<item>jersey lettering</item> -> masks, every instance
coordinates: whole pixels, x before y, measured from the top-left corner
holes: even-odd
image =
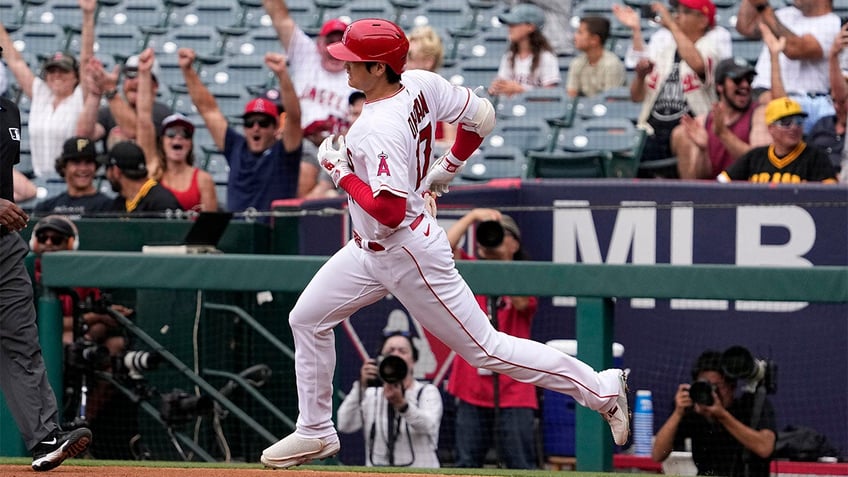
[[[422,91],[414,101],[412,106],[412,110],[408,118],[408,124],[412,133],[413,137],[418,135],[418,130],[420,122],[429,112],[429,107]]]
[[[752,175],[749,177],[750,182],[761,183],[798,183],[805,182],[799,175],[788,172],[777,172],[773,173],[765,172],[760,172]]]
[[[430,167],[430,162],[432,155],[432,149],[431,138],[433,137],[432,132],[432,124],[428,123],[424,128],[422,128],[418,136],[417,147],[417,176],[415,186],[415,190],[418,190]]]
[[[388,156],[382,152],[376,157],[380,160],[379,161],[378,167],[376,175],[378,176],[383,175],[391,176],[388,165],[387,160]]]

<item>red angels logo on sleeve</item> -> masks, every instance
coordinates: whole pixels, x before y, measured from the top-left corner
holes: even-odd
[[[391,176],[387,161],[388,157],[383,151],[376,156],[379,161],[377,172],[377,176],[384,175]]]

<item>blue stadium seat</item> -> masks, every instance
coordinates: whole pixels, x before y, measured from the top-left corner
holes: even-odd
[[[275,76],[271,70],[264,64],[263,56],[257,55],[242,55],[238,56],[228,57],[213,67],[207,70],[208,76],[212,83],[217,84],[228,84],[234,88],[238,87],[240,91],[244,86],[257,85],[262,85],[266,87],[275,81]]]
[[[231,84],[210,84],[208,88],[210,92],[214,97],[218,106],[223,114],[228,117],[232,117],[241,116],[244,110],[245,104],[251,99],[244,88],[237,88]]]
[[[225,26],[234,25],[241,10],[238,0],[203,0],[187,6],[181,13],[182,14],[181,23],[184,25],[202,25]]]
[[[283,48],[276,31],[273,27],[267,26],[251,28],[246,35],[236,38],[231,38],[232,43],[227,45],[226,53],[233,55],[263,55],[267,52],[283,52]]]
[[[645,130],[636,128],[632,121],[625,118],[613,118],[603,117],[584,120],[567,129],[562,130],[556,140],[556,149],[571,152],[586,152],[599,151],[609,153],[610,159],[605,166],[605,172],[608,177],[635,177],[645,140]]]
[[[532,150],[545,150],[553,140],[550,127],[544,119],[534,116],[499,120],[494,129],[485,139],[480,148],[487,150],[507,146],[516,148],[524,154]]]
[[[121,10],[116,8],[111,18],[112,23],[119,24],[125,24],[139,26],[157,26],[165,22],[166,11],[161,1],[157,0],[123,0],[123,4]]]
[[[180,48],[186,47],[194,49],[198,55],[210,55],[215,54],[219,51],[222,45],[220,35],[214,26],[208,25],[196,25],[192,26],[185,25],[177,27],[172,27],[163,35],[151,38],[148,42],[148,46],[153,47],[156,52],[174,53]]]
[[[95,30],[95,52],[99,57],[120,55],[129,56],[142,50],[143,42],[143,36],[140,31],[135,26],[125,25],[103,24],[97,26]]]
[[[29,9],[27,15],[28,19],[27,22],[36,23],[53,23],[61,26],[70,25],[76,26],[81,24],[82,16],[82,12],[79,6],[78,0],[51,0],[41,5]]]
[[[236,0],[239,5],[239,10],[236,16],[235,22],[232,24],[235,26],[259,26],[262,17],[265,13],[261,0]],[[291,15],[293,2],[287,2]]]
[[[586,151],[578,152],[557,150],[559,151],[533,151],[527,154],[526,178],[601,178],[606,176],[604,165],[611,157],[610,153],[603,151]]]
[[[49,56],[62,49],[65,42],[65,33],[61,26],[54,24],[25,24],[23,27],[10,35],[18,50],[36,56]]]
[[[630,91],[629,86],[623,86],[603,92],[596,96],[579,98],[576,107],[578,116],[583,119],[597,118],[601,117],[620,118],[627,118],[635,124],[641,111],[642,102],[633,102],[630,98]]]
[[[536,88],[508,97],[504,97],[499,100],[496,109],[497,114],[499,118],[520,118],[525,117],[530,118],[551,119],[564,117],[572,106],[574,99],[568,96],[562,87],[554,88]]]
[[[518,148],[507,145],[499,147],[488,147],[473,155],[467,160],[467,164],[460,173],[460,177],[466,181],[485,181],[500,178],[522,178],[525,174],[526,161],[524,153]]]

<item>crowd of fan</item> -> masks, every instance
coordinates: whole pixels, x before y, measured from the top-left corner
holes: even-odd
[[[810,0],[778,8],[762,0],[743,0],[736,9],[735,33],[717,23],[716,5],[711,0],[671,0],[669,5],[657,1],[635,9],[625,4],[612,4],[609,16],[589,15],[564,19],[574,30],[565,47],[553,26],[578,5],[558,11],[543,1],[506,5],[497,17],[508,38],[501,59],[485,93],[495,98],[515,97],[533,89],[560,89],[576,101],[627,87],[632,102],[642,104],[636,123],[646,134],[639,175],[643,177],[762,182],[837,182],[848,155],[844,145],[848,91],[843,51],[848,35],[829,0]],[[159,100],[161,70],[152,47],[133,55],[111,72],[95,54],[95,0],[78,0],[82,16],[79,59],[61,50],[43,62],[40,72],[33,71],[0,22],[0,45],[5,53],[5,69],[0,62],[0,89],[10,83],[9,73],[30,102],[27,126],[32,169],[29,178],[17,173],[16,196],[42,214],[54,212],[80,216],[102,213],[154,214],[167,209],[197,210],[268,211],[276,199],[322,198],[338,194],[330,181],[320,173],[316,157],[317,146],[328,135],[344,133],[362,107],[362,97],[348,85],[344,63],[327,55],[327,46],[340,40],[347,25],[343,18],[329,18],[316,32],[297,23],[284,0],[263,0],[263,8],[280,40],[279,53],[267,53],[263,61],[278,83],[250,100],[237,120],[225,113],[199,73],[198,53],[187,47],[176,51],[183,81],[197,116],[186,117]],[[409,31],[411,46],[407,67],[442,71],[446,48],[443,29],[420,25]],[[214,176],[197,163],[200,151],[193,134],[199,129],[207,130],[215,149],[227,160],[226,177]],[[736,38],[762,39],[762,51],[755,65],[733,55]],[[66,183],[66,190],[35,199],[38,190],[29,179]],[[613,27],[630,31],[631,41],[619,55],[610,50]],[[445,148],[456,135],[452,124],[438,124],[437,141]],[[102,164],[113,191],[100,190],[98,172]],[[649,164],[670,158],[673,166],[653,169]]]

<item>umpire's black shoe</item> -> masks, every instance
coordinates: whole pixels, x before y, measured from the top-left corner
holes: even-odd
[[[78,428],[69,432],[55,431],[42,441],[35,446],[32,451],[33,458],[32,467],[34,471],[48,471],[57,467],[63,463],[66,459],[74,457],[83,452],[87,449],[92,439],[92,434],[90,430],[86,428]]]

